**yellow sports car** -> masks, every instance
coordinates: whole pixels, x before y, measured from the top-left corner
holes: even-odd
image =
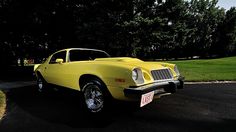
[[[139,101],[141,107],[151,102],[155,97],[159,97],[162,95],[176,92],[176,89],[180,89],[183,88],[184,82],[175,64],[164,63],[160,62],[145,62],[136,58],[124,57],[111,57],[105,52],[101,50],[80,48],[71,48],[58,51],[48,57],[48,59],[42,64],[35,65],[34,70],[37,77],[37,84],[39,91],[43,91],[49,89],[48,84],[52,84],[81,91],[83,95],[83,100],[88,111],[93,112],[102,112],[111,98],[122,100]]]

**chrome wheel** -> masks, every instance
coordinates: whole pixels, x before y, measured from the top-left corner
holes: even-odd
[[[45,92],[47,87],[47,83],[43,78],[43,77],[39,75],[37,79],[37,89],[38,91],[43,93],[44,92]]]
[[[40,78],[39,77],[37,81],[38,87],[38,91],[41,92],[42,92],[44,86],[43,85],[43,80]]]
[[[88,109],[92,112],[98,112],[102,110],[104,103],[104,99],[103,94],[98,85],[97,85],[93,83],[89,83],[85,85],[83,89],[84,96],[85,102],[87,106]]]

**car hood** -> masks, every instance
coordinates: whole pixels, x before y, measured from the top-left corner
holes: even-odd
[[[99,58],[94,60],[97,61],[109,62],[113,64],[117,63],[115,64],[120,65],[118,64],[123,65],[124,65],[140,68],[144,69],[148,71],[158,69],[162,69],[166,68],[164,64],[163,66],[163,63],[157,62],[145,62],[141,60],[136,58],[126,57],[116,57],[112,58]]]
[[[115,62],[113,61],[118,62],[144,62],[141,60],[136,58],[126,57],[113,57],[109,58],[98,58],[94,60],[97,61],[112,61]]]

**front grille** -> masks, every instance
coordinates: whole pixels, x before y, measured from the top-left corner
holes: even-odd
[[[169,69],[162,69],[158,70],[152,70],[151,73],[154,80],[161,80],[172,79],[172,74]]]

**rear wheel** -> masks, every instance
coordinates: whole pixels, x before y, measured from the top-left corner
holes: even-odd
[[[88,112],[93,113],[101,113],[107,107],[109,98],[109,94],[106,88],[106,87],[100,80],[96,79],[91,79],[91,81],[88,81],[83,85],[82,90],[83,95],[83,99],[85,106],[88,111]]]
[[[37,81],[37,90],[40,92],[45,92],[46,91],[47,83],[40,74],[39,76],[38,74]]]

